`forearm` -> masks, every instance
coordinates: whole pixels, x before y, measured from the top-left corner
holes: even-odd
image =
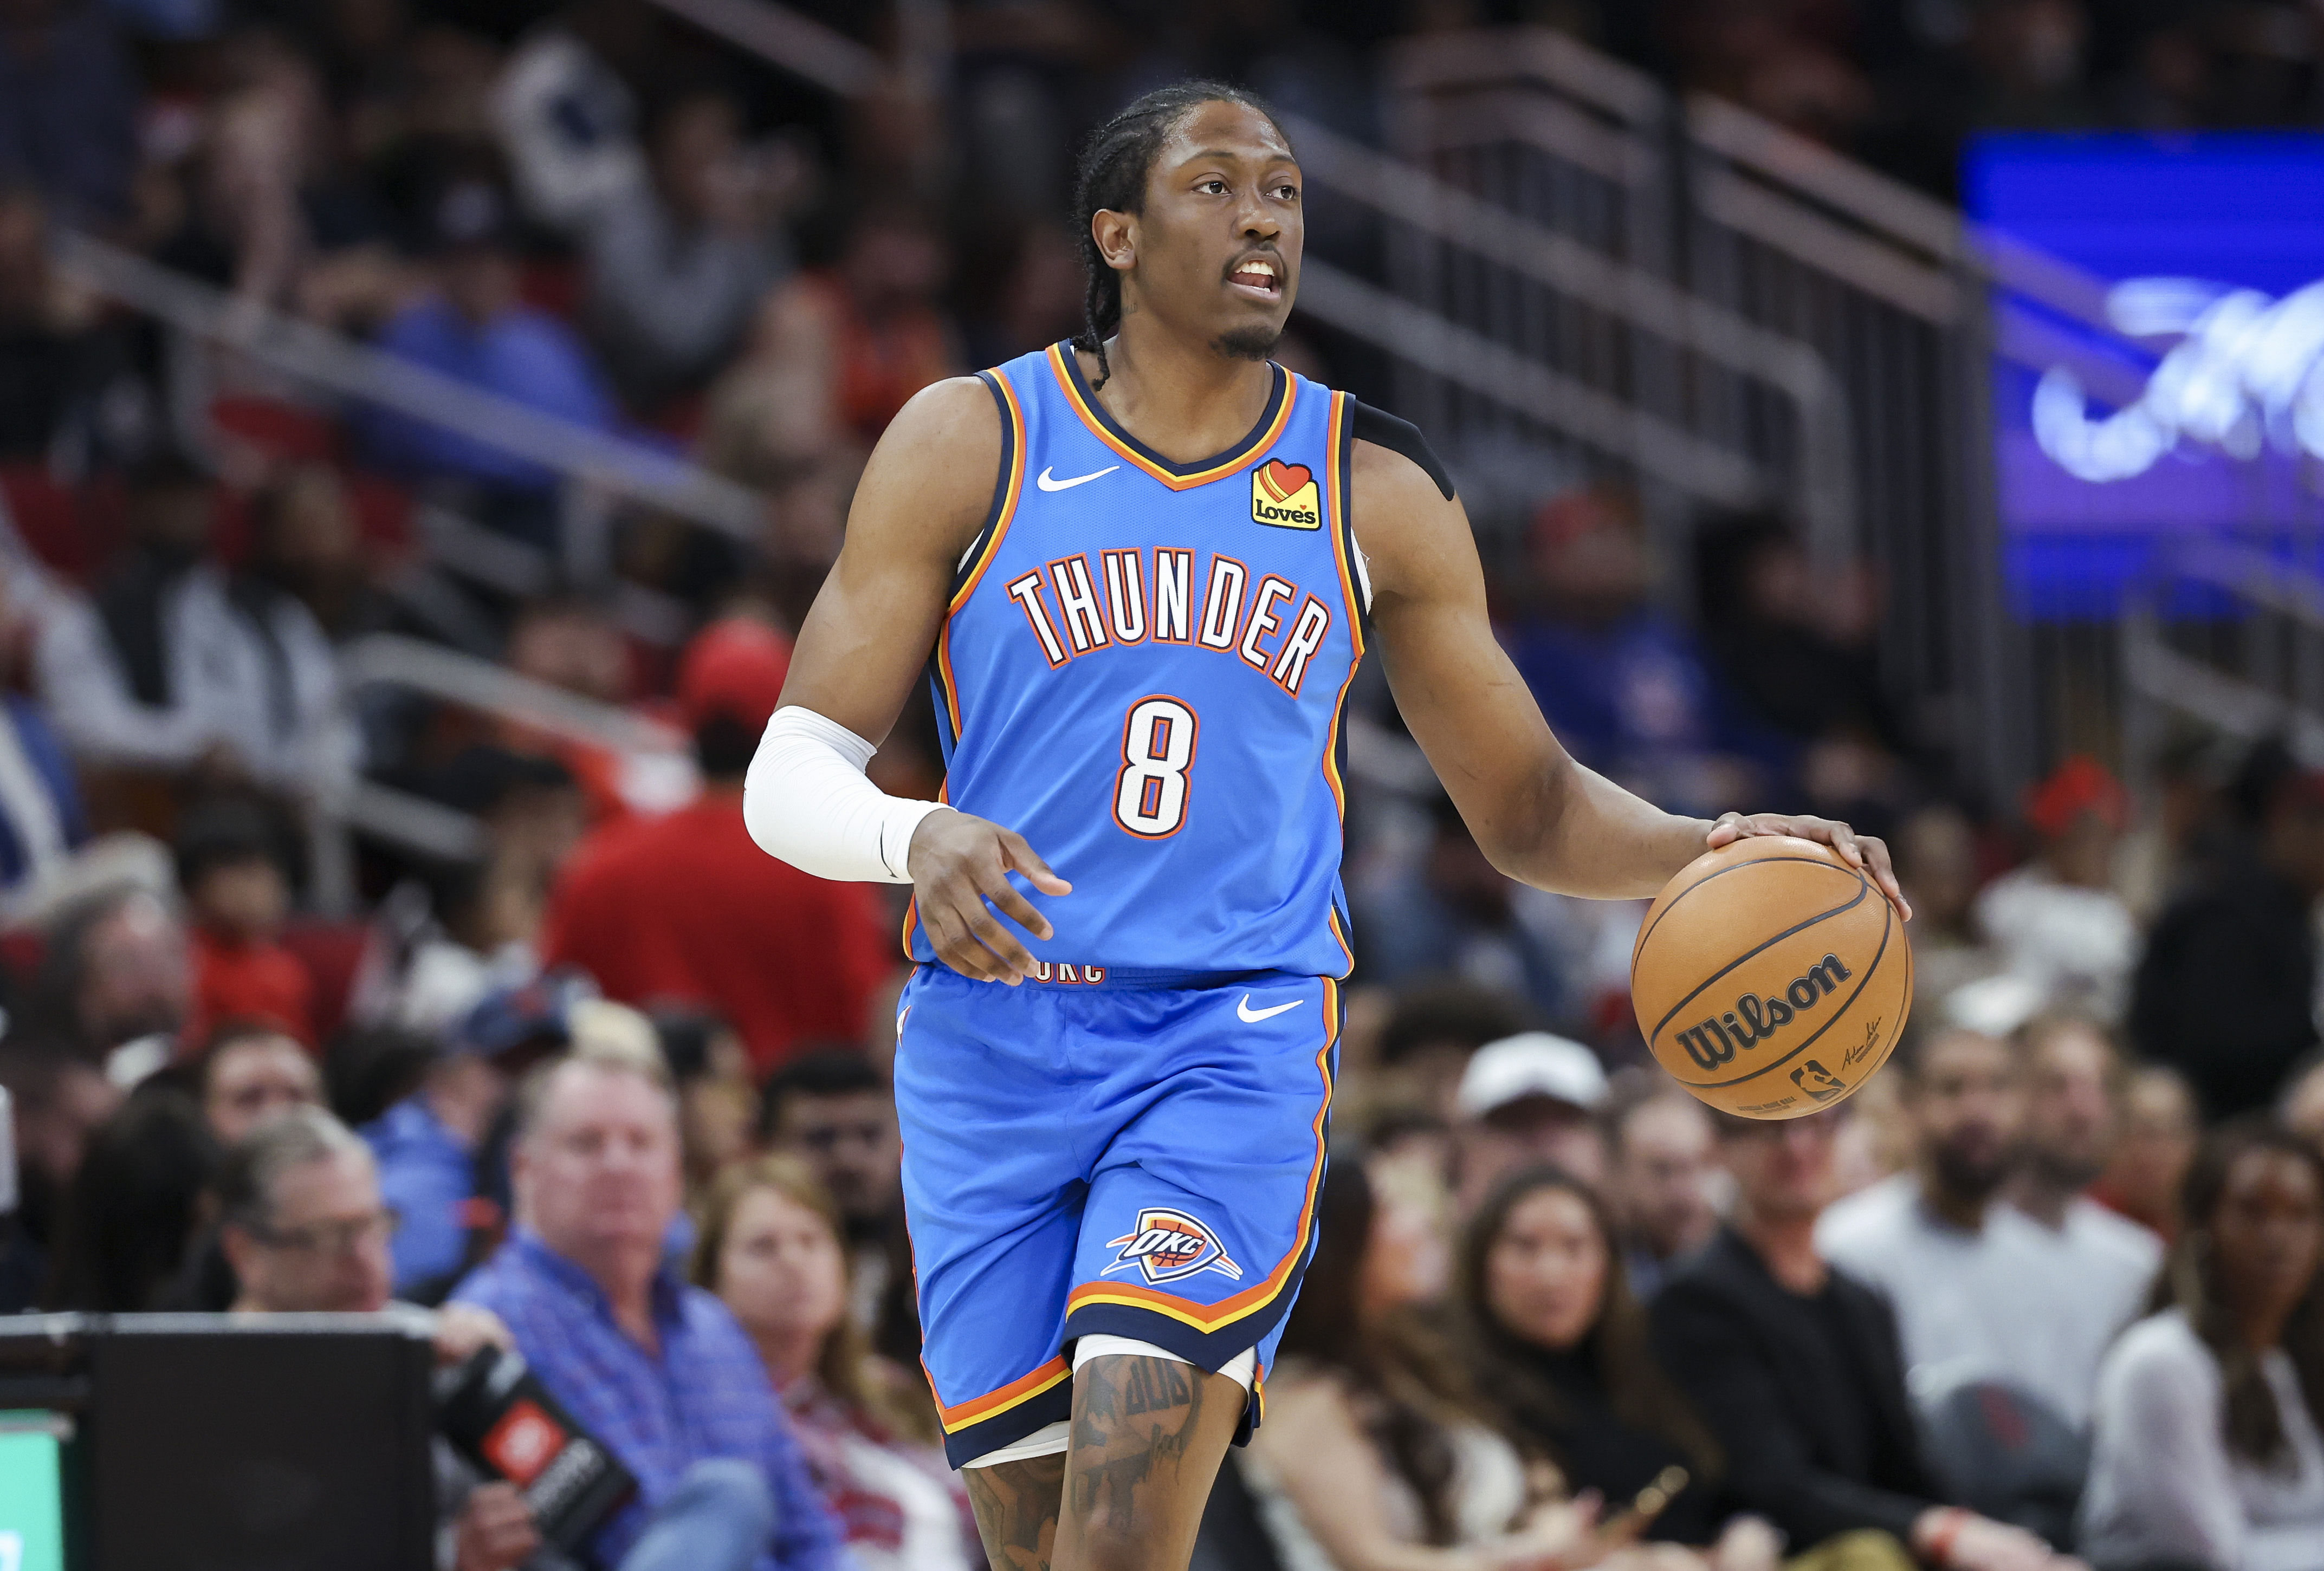
[[[1703,853],[1711,822],[1667,813],[1563,755],[1546,771],[1521,811],[1509,814],[1504,837],[1484,848],[1501,870],[1532,886],[1558,893],[1590,898],[1651,898],[1686,864]]]

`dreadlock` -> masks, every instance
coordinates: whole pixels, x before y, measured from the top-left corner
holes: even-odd
[[[1265,116],[1281,135],[1283,130],[1273,110],[1253,93],[1218,81],[1196,78],[1154,89],[1137,98],[1091,134],[1077,162],[1075,199],[1080,250],[1085,274],[1085,330],[1072,340],[1072,346],[1095,354],[1101,367],[1095,386],[1102,388],[1111,375],[1104,342],[1119,328],[1121,317],[1120,276],[1108,265],[1094,239],[1091,220],[1099,210],[1140,213],[1151,165],[1164,140],[1185,115],[1209,102],[1225,102],[1243,106]]]

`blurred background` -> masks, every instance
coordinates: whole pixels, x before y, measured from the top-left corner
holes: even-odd
[[[217,1189],[235,1149],[281,1107],[327,1104],[376,1157],[400,1299],[434,1303],[505,1236],[510,1089],[609,999],[644,1012],[681,1092],[687,1194],[698,1208],[764,1152],[802,1153],[855,1264],[850,1317],[899,1373],[916,1354],[888,1107],[901,889],[822,884],[757,855],[740,829],[739,781],[882,427],[918,389],[1063,338],[1082,326],[1069,180],[1079,139],[1139,91],[1195,73],[1250,86],[1277,106],[1305,174],[1307,257],[1282,362],[1418,424],[1455,476],[1487,567],[1496,628],[1565,744],[1586,763],[1674,811],[1812,811],[1888,838],[1914,908],[1917,1039],[1830,1134],[1813,1193],[1918,1196],[1953,1234],[1886,1237],[1898,1294],[1952,1249],[1999,1249],[1991,1292],[1933,1331],[1892,1300],[1914,1380],[1950,1361],[2053,1409],[2075,1461],[2027,1522],[2070,1547],[2100,1355],[2144,1297],[2205,1129],[2267,1110],[2324,1140],[2314,918],[2324,868],[2324,5],[2302,0],[0,0],[0,1082],[13,1100],[17,1184],[0,1261],[0,1308],[124,1311],[235,1303]],[[1333,1131],[1347,1227],[1371,1228],[1400,1305],[1452,1305],[1517,1202],[1494,1186],[1541,1159],[1578,1178],[1627,1306],[1747,1202],[1748,1153],[1646,1068],[1625,986],[1639,906],[1563,900],[1501,878],[1450,809],[1372,664],[1354,691],[1346,877],[1360,934]],[[2129,1288],[2099,1305],[2017,1299],[2095,1183]],[[872,763],[887,792],[932,797],[942,768],[924,694]],[[1751,1496],[1712,1514],[1774,1516],[1796,1550],[1854,1527]],[[2324,1449],[2312,1484],[2282,1569],[2324,1566]],[[1416,1542],[1462,1541],[1443,1478],[1419,1469]],[[1983,1208],[2009,1195],[2054,1235],[1996,1244]],[[2089,1342],[2086,1358],[2010,1342],[2027,1316]],[[1957,1477],[1888,1487],[2010,1514]],[[1536,1447],[1571,1484],[1601,1479],[1568,1438]],[[1369,1550],[1270,1548],[1370,1571]],[[1960,1564],[2024,1566],[1971,1536]],[[1397,1368],[1387,1341],[1331,1356]],[[2262,1564],[2180,1544],[2184,1565]],[[1918,1383],[1924,1424],[1958,1387]],[[2300,1365],[2324,1396],[2324,1341]]]

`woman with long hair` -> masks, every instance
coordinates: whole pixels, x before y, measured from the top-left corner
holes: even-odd
[[[816,1480],[844,1525],[850,1550],[860,1571],[981,1571],[983,1559],[965,1491],[946,1465],[927,1386],[907,1371],[871,1352],[863,1332],[850,1317],[850,1259],[836,1208],[806,1167],[791,1157],[768,1156],[725,1171],[709,1190],[692,1260],[692,1280],[721,1297],[756,1345],[787,1408]]]
[[[1597,1531],[1594,1503],[1564,1500],[1553,1469],[1533,1464],[1495,1425],[1493,1410],[1477,1396],[1457,1356],[1418,1313],[1430,1272],[1414,1269],[1422,1254],[1393,1206],[1379,1205],[1360,1162],[1333,1158],[1319,1201],[1320,1240],[1266,1383],[1267,1421],[1252,1438],[1249,1478],[1286,1571],[1568,1571],[1582,1566],[1663,1564],[1655,1550],[1625,1548],[1627,1533]]]
[[[1725,1466],[1719,1445],[1651,1352],[1645,1313],[1630,1291],[1608,1208],[1591,1188],[1556,1168],[1541,1166],[1512,1173],[1487,1197],[1462,1235],[1455,1283],[1466,1331],[1462,1343],[1473,1387],[1489,1397],[1513,1431],[1547,1454],[1573,1489],[1593,1489],[1610,1501],[1629,1501],[1675,1466],[1690,1480],[1645,1530],[1650,1539],[1707,1547],[1717,1571],[1763,1571],[1778,1558],[1778,1540],[1764,1521],[1721,1508],[1718,1484]]]
[[[2182,1227],[2156,1286],[2156,1313],[2131,1327],[2114,1346],[2101,1371],[2096,1401],[2093,1461],[2082,1508],[2081,1556],[2105,1571],[2311,1571],[2324,1561],[2324,1157],[2293,1133],[2261,1117],[2233,1122],[2207,1137],[2185,1179]]]

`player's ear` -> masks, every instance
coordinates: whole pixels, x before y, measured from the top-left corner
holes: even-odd
[[[1100,209],[1092,216],[1092,233],[1098,250],[1109,267],[1118,271],[1129,271],[1134,267],[1138,235],[1138,219],[1135,214],[1108,209]]]

